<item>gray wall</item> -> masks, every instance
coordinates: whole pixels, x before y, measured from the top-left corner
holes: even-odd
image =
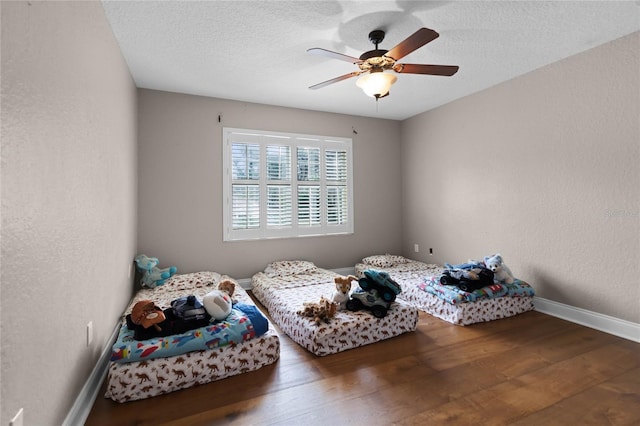
[[[1,425],[8,425],[11,418],[22,406],[25,425],[60,425],[95,365],[133,291],[128,267],[135,253],[136,183],[136,91],[128,70],[108,25],[100,2],[11,2],[1,1],[2,138],[1,321]],[[86,325],[93,321],[95,339],[90,347],[86,346]]]
[[[640,91],[640,33],[636,33],[402,122],[403,247],[405,254],[412,254],[414,243],[435,248],[432,257],[423,250],[415,256],[423,260],[457,263],[499,251],[515,275],[533,284],[540,297],[640,324],[639,294],[640,282]]]
[[[265,267],[268,262],[280,259],[307,259],[326,269],[352,266],[367,254],[386,251],[397,252],[401,251],[401,190],[399,122],[393,121],[308,111],[149,90],[139,90],[139,218],[138,247],[140,252],[160,259],[162,267],[175,265],[180,273],[211,269],[240,279],[248,278]],[[355,231],[353,235],[286,239],[246,242],[222,242],[222,130],[223,126],[286,132],[348,137],[353,138]],[[218,114],[222,114],[222,123],[218,123]]]

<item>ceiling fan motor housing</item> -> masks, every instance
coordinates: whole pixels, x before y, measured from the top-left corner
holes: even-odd
[[[385,32],[382,30],[374,30],[369,33],[369,40],[375,45],[377,50],[377,45],[383,41],[385,36]]]
[[[382,42],[385,36],[385,32],[381,30],[374,30],[369,33],[369,40],[375,45],[375,49],[363,53],[359,58],[362,62],[358,66],[363,71],[379,72],[384,70],[391,69],[396,62],[393,58],[385,56],[388,50],[378,49],[378,44]]]

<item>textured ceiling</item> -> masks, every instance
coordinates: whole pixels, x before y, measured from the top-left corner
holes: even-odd
[[[102,1],[107,17],[138,87],[305,109],[400,120],[407,118],[601,44],[640,30],[640,1],[316,1]],[[357,70],[357,66],[348,62],[311,55],[305,50],[318,47],[357,57],[363,52],[374,48],[367,38],[370,31],[380,28],[388,33],[379,48],[389,50],[422,26],[438,31],[440,37],[403,58],[400,63],[459,65],[461,69],[452,77],[400,74],[388,97],[376,102],[356,87],[356,77],[316,90],[309,90],[309,86]],[[612,78],[615,78],[615,64],[611,64]]]

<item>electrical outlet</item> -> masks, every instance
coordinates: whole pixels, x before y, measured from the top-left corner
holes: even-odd
[[[419,251],[419,244],[415,243],[417,244],[414,244],[414,250],[417,254]]]
[[[430,248],[429,251],[429,255],[433,255],[433,248]]]
[[[24,410],[25,409],[21,408],[20,409],[16,415],[10,420],[10,426],[23,426],[23,416]]]
[[[86,333],[87,342],[87,346],[89,346],[92,344],[93,338],[93,325],[91,320],[87,325]]]

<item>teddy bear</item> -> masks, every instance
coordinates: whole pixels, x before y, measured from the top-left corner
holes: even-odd
[[[143,287],[154,288],[164,284],[168,278],[172,276],[177,272],[177,268],[174,266],[162,269],[158,268],[159,260],[154,257],[149,257],[143,254],[136,256],[135,261],[137,268],[142,274],[141,284]]]
[[[485,256],[484,259],[485,267],[491,270],[494,274],[494,282],[497,284],[512,284],[514,280],[513,274],[503,261],[501,254],[498,253],[491,256]]]
[[[347,302],[349,299],[349,293],[351,289],[351,281],[357,281],[357,277],[351,275],[345,276],[347,277],[341,276],[335,277],[336,288],[332,295],[332,301],[337,304],[337,310],[345,310]]]
[[[337,304],[322,296],[321,295],[320,301],[316,303],[306,302],[303,305],[303,309],[297,311],[297,314],[302,316],[311,318],[318,325],[322,322],[328,323],[331,318],[334,317],[337,310]]]
[[[218,288],[219,290],[227,292],[230,297],[233,297],[235,289],[235,283],[232,281],[228,279],[224,279],[218,284]]]

